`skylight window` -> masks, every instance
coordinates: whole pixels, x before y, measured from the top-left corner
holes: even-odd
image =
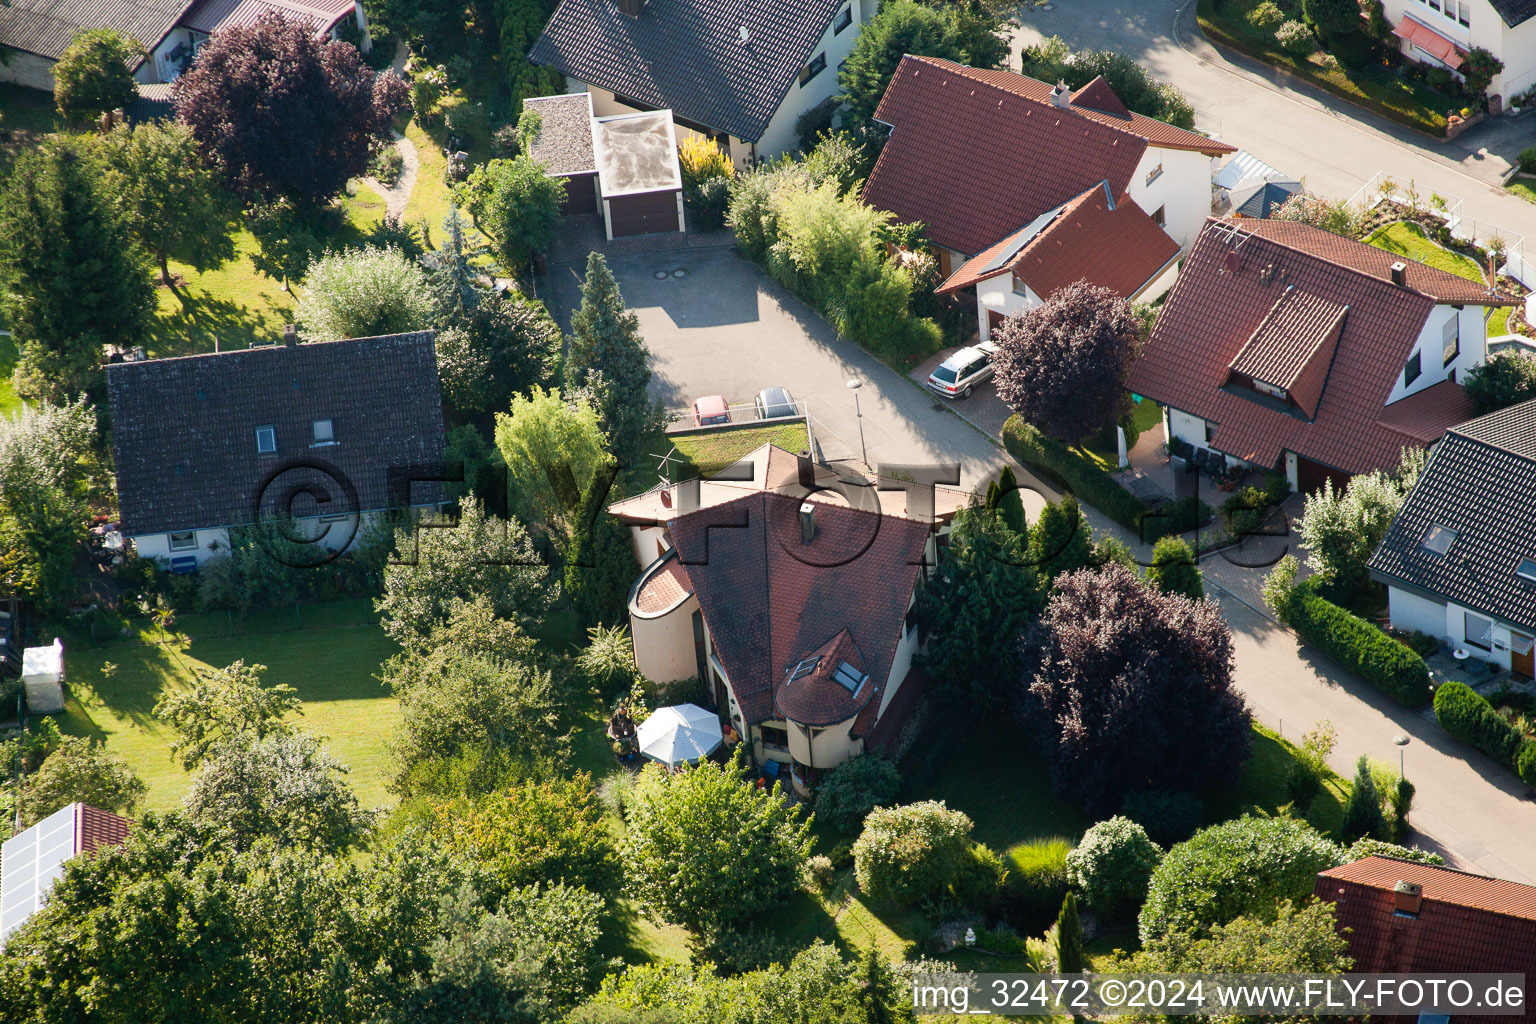
[[[1455,531],[1439,524],[1435,524],[1430,526],[1423,539],[1421,545],[1423,549],[1436,555],[1445,555],[1457,536]]]
[[[789,681],[793,681],[804,677],[815,671],[819,664],[821,656],[807,658],[797,663],[790,671]]]
[[[846,661],[840,661],[833,675],[834,679],[852,694],[856,694],[868,677]]]
[[[1517,568],[1517,575],[1529,581],[1536,582],[1536,560],[1528,559],[1522,559]]]
[[[328,444],[335,443],[333,421],[329,419],[318,419],[313,421],[313,443],[318,444]]]
[[[277,449],[274,426],[267,425],[256,427],[256,439],[257,451],[262,454],[275,453]]]

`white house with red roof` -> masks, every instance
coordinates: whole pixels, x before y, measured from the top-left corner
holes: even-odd
[[[1210,219],[1199,236],[1128,379],[1130,390],[1165,406],[1165,437],[1189,444],[1202,461],[1214,454],[1230,463],[1284,471],[1293,489],[1310,492],[1331,476],[1337,479],[1398,464],[1402,447],[1431,445],[1453,424],[1470,418],[1471,408],[1459,379],[1486,358],[1485,308],[1520,302],[1487,286],[1308,225],[1289,221]]]
[[[922,222],[938,256],[946,295],[976,288],[980,333],[984,340],[1005,315],[1038,304],[1060,285],[1083,279],[1145,302],[1165,293],[1176,276],[1178,255],[1194,240],[1210,211],[1213,162],[1236,147],[1129,111],[1101,77],[1074,92],[1012,72],[972,68],[942,59],[907,55],[896,71],[875,115],[891,127],[891,134],[864,189],[864,200],[906,223]]]
[[[1466,57],[1472,48],[1484,48],[1503,62],[1503,70],[1492,78],[1488,91],[1495,110],[1512,105],[1513,100],[1536,87],[1536,0],[1383,0],[1383,15],[1393,31],[1391,40],[1405,57],[1431,67],[1444,69],[1461,78]]]
[[[819,773],[871,748],[897,752],[926,680],[911,664],[921,644],[915,611],[917,587],[946,539],[951,517],[969,500],[969,493],[950,487],[922,488],[891,481],[885,489],[849,479],[801,454],[766,445],[714,477],[662,485],[609,506],[609,512],[631,527],[642,570],[629,596],[630,625],[637,668],[656,684],[696,678],[706,682],[707,702],[746,743],[758,763],[780,762],[799,792],[809,791]]]

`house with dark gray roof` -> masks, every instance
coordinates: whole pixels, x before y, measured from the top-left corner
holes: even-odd
[[[52,68],[76,35],[90,28],[113,28],[143,44],[146,56],[134,69],[135,80],[144,85],[170,83],[181,74],[213,33],[228,26],[250,24],[267,11],[310,22],[318,34],[333,36],[349,17],[355,21],[367,46],[368,34],[362,6],[354,0],[10,0],[0,4],[0,51],[6,58],[0,65],[0,80],[49,91],[53,89]]]
[[[850,53],[861,26],[876,13],[877,0],[782,0],[770,3],[742,3],[738,0],[562,0],[529,54],[530,61],[565,74],[572,92],[589,92],[597,116],[670,109],[679,128],[715,138],[740,167],[796,148],[796,119],[837,94],[837,69]]]
[[[1529,401],[1451,427],[1432,451],[1429,462],[1370,562],[1371,577],[1387,586],[1392,627],[1424,632],[1474,656],[1530,678],[1533,673],[1533,646],[1536,642],[1536,401]]]
[[[343,550],[370,532],[368,526],[387,512],[438,506],[445,434],[433,333],[427,332],[302,344],[289,332],[284,343],[184,357],[113,363],[106,370],[122,534],[133,540],[138,554],[186,572],[229,548],[231,529],[279,517],[293,521],[289,531],[317,552]]]
[[[1492,78],[1488,91],[1494,113],[1536,86],[1536,0],[1383,0],[1383,14],[1393,33],[1389,39],[1405,57],[1433,68],[1444,69],[1461,79],[1463,62],[1471,49],[1484,48],[1503,62],[1503,70]]]

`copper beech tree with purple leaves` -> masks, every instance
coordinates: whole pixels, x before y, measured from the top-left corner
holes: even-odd
[[[366,172],[372,154],[390,139],[392,120],[409,107],[409,87],[393,72],[374,74],[350,43],[321,39],[308,22],[268,12],[251,24],[220,30],[209,39],[188,71],[175,81],[174,94],[178,118],[190,129],[205,157],[221,171],[230,189],[252,206],[285,200],[300,210],[321,207],[340,194],[348,180]]]
[[[1056,290],[1043,304],[1007,318],[991,335],[997,347],[996,380],[998,395],[1024,420],[1050,436],[1070,445],[1114,425],[1128,410],[1128,398],[1122,384],[1141,341],[1140,322],[1130,304],[1110,290],[1079,281]]]
[[[1094,570],[1086,569],[1059,576],[1043,617],[1025,633],[1020,652],[1025,666],[1018,709],[1039,737],[1055,789],[1095,813],[1113,811],[1126,795],[1156,790],[1189,792],[1214,790],[1237,779],[1250,746],[1250,715],[1243,699],[1232,687],[1233,651],[1230,632],[1215,603],[1157,591],[1119,563]]]

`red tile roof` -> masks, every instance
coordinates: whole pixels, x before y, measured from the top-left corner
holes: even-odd
[[[126,841],[130,824],[128,819],[83,803],[75,803],[75,848],[78,853],[89,854],[103,847],[117,847]]]
[[[787,669],[775,692],[774,707],[785,720],[811,726],[821,726],[844,722],[858,714],[870,702],[876,688],[868,676],[864,661],[848,630],[844,629],[815,651],[806,653],[802,659]],[[852,691],[837,679],[842,663],[847,663],[855,672],[850,678],[864,677]],[[816,663],[812,670],[796,679],[798,665],[813,658]]]
[[[1107,179],[1114,194],[1121,195],[1147,146],[1145,138],[1099,123],[1095,111],[1058,109],[1049,102],[1049,86],[1012,73],[978,71],[950,61],[904,56],[875,115],[894,128],[864,189],[864,200],[906,222],[924,222],[933,242],[964,254],[976,254],[1003,236]]]
[[[883,697],[926,544],[929,524],[896,516],[863,511],[828,502],[816,502],[817,533],[811,544],[802,544],[799,518],[800,498],[768,491],[757,491],[674,519],[669,526],[719,657],[749,725],[774,718],[774,696],[791,665],[821,649],[845,631],[860,653],[870,680],[870,704],[877,708]]]
[[[1385,403],[1435,303],[1500,304],[1509,301],[1472,282],[1418,263],[1408,263],[1405,287],[1389,281],[1395,255],[1300,223],[1247,219],[1234,222],[1208,221],[1190,253],[1129,380],[1130,390],[1215,424],[1212,447],[1262,466],[1273,466],[1285,449],[1349,474],[1397,464],[1402,446],[1422,443],[1460,420],[1462,404],[1441,387],[1432,398],[1411,396],[1388,408]],[[1311,420],[1227,388],[1231,365],[1274,308],[1286,285],[1309,298],[1316,308],[1349,306]]]
[[[1315,884],[1315,895],[1334,904],[1336,924],[1346,938],[1356,973],[1439,973],[1462,972],[1520,973],[1536,978],[1536,887],[1436,866],[1372,857],[1320,873]],[[1423,887],[1417,917],[1398,913],[1394,887],[1400,880]],[[1456,1022],[1496,1022],[1513,1018],[1456,1014]]]
[[[660,613],[672,608],[692,593],[691,586],[687,572],[674,558],[666,562],[645,580],[635,598],[635,606],[640,612],[650,614]]]
[[[1106,183],[1099,183],[1061,207],[1054,217],[1031,237],[1021,239],[1022,229],[963,264],[937,291],[945,295],[995,276],[1013,272],[1042,299],[1064,286],[1085,278],[1091,284],[1109,288],[1125,298],[1133,298],[1179,256],[1179,245],[1129,197],[1123,194],[1118,202],[1110,202]],[[1019,250],[1011,259],[1007,256],[1011,249]]]
[[[1287,285],[1261,323],[1230,365],[1232,372],[1290,391],[1309,417],[1314,416],[1348,308]]]

